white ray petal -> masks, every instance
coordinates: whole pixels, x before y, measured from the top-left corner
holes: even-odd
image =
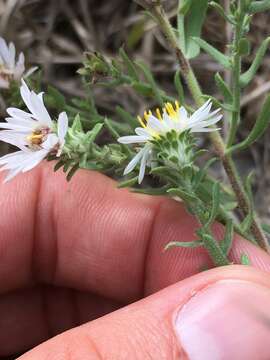
[[[38,95],[32,91],[31,90],[31,95],[30,99],[33,112],[33,114],[38,121],[42,124],[44,124],[51,128],[52,125],[52,121],[50,116],[44,104],[43,100],[42,95]]]
[[[26,120],[31,120],[32,116],[31,114],[24,111],[20,109],[12,107],[11,107],[6,110],[9,115],[13,117],[22,118]]]
[[[21,148],[27,145],[26,136],[26,134],[18,133],[13,131],[3,130],[5,131],[0,131],[0,141],[2,141],[15,146]]]
[[[45,149],[49,151],[53,149],[59,142],[59,139],[56,134],[49,134],[47,138],[42,144],[43,145],[41,145],[43,149]]]
[[[11,69],[14,69],[15,65],[15,58],[16,52],[15,47],[13,42],[12,41],[9,45],[9,65]]]
[[[135,128],[135,133],[140,136],[148,137],[150,139],[151,137],[151,133],[150,135],[148,130],[147,132],[147,128],[137,127],[139,128]]]
[[[117,142],[124,144],[130,144],[143,143],[148,141],[149,137],[144,136],[140,136],[132,135],[130,136],[125,136],[118,138]]]
[[[133,158],[128,164],[125,169],[124,171],[124,175],[126,175],[134,170],[134,169],[137,165],[141,159],[143,157],[145,148],[144,148],[140,150]]]
[[[6,41],[2,38],[0,38],[0,54],[5,63],[9,64],[8,63],[9,59],[9,51]]]
[[[165,130],[163,124],[162,126],[162,122],[155,117],[151,115],[150,115],[147,122],[147,128],[149,128],[159,133],[163,133],[164,131]]]
[[[66,112],[61,112],[58,118],[58,136],[60,144],[64,144],[66,133],[67,135],[68,127],[68,118]]]
[[[193,133],[202,132],[211,132],[216,131],[221,129],[219,128],[207,128],[195,127],[191,129],[192,134]]]
[[[146,165],[149,159],[150,151],[150,149],[147,145],[143,150],[143,155],[141,161],[139,175],[138,180],[138,182],[140,185],[143,180],[145,173]]]
[[[187,111],[182,105],[178,111],[178,115],[180,119],[180,121],[184,121],[185,123],[186,119],[187,121],[188,115]]]
[[[24,165],[22,171],[23,173],[31,170],[35,167],[44,159],[45,159],[48,154],[48,150],[44,149],[37,151],[32,154],[31,155],[31,159],[29,156],[29,160]]]
[[[21,125],[21,126],[16,124],[8,123],[0,123],[0,128],[4,129],[8,129],[16,131],[21,131],[27,133],[29,133],[31,131],[32,127],[28,127]]]

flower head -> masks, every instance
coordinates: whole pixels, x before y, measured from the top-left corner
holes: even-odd
[[[68,128],[68,119],[65,111],[59,115],[57,125],[52,120],[43,102],[43,93],[37,94],[29,89],[22,79],[22,85],[20,89],[21,96],[25,104],[29,110],[28,112],[15,108],[8,108],[7,113],[11,116],[6,119],[7,123],[0,123],[0,127],[7,130],[0,131],[0,140],[18,147],[20,150],[14,153],[4,156],[0,158],[0,171],[5,170],[11,170],[5,180],[8,181],[20,172],[25,172],[30,170],[37,165],[50,154],[61,155],[65,142],[65,138]]]
[[[0,37],[0,88],[9,88],[11,80],[20,80],[25,70],[24,61],[25,63],[24,54],[20,53],[17,62],[16,59],[16,52],[14,44],[12,42],[8,45],[4,39]]]
[[[146,144],[130,162],[125,169],[124,176],[132,171],[140,161],[139,183],[142,182],[145,172],[146,165],[150,164],[152,155],[154,142],[158,141],[167,134],[171,132],[178,134],[188,131],[192,133],[201,132],[211,132],[219,129],[208,126],[216,124],[223,116],[219,113],[220,109],[211,112],[212,103],[208,101],[190,116],[182,105],[180,108],[178,101],[174,105],[170,103],[166,103],[165,107],[160,112],[160,108],[156,110],[156,115],[153,115],[151,111],[145,112],[143,118],[138,117],[139,122],[142,126],[135,129],[136,135],[120,137],[117,141],[123,144]]]

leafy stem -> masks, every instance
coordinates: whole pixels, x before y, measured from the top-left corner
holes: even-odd
[[[183,53],[175,33],[164,10],[159,1],[145,1],[140,3],[145,9],[149,11],[160,27],[175,53],[180,66],[181,72],[192,95],[197,106],[202,106],[204,102],[203,93],[188,60]],[[231,156],[225,153],[225,145],[221,135],[217,132],[210,132],[210,138],[215,150],[222,162],[227,175],[238,202],[238,205],[244,219],[249,213],[249,201],[240,177],[232,159]],[[229,142],[233,141],[239,121],[240,116],[240,84],[241,58],[237,51],[234,58],[234,71],[237,76],[234,80],[234,90],[236,97],[234,100],[234,104],[236,108],[236,112],[233,113],[232,120],[232,126],[230,131]],[[268,243],[263,231],[258,220],[254,214],[252,221],[251,230],[254,237],[260,246],[267,251],[270,252]],[[238,47],[241,37],[241,24],[243,20],[241,18],[234,38],[235,46]]]

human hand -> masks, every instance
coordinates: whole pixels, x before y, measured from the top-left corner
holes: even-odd
[[[68,185],[62,174],[51,174],[48,168],[49,164],[0,187],[0,202],[2,211],[0,221],[0,357],[25,351],[45,342],[19,358],[23,360],[38,359],[62,360],[73,359],[201,359],[270,359],[270,350],[267,342],[270,334],[269,320],[270,284],[270,259],[262,250],[237,237],[230,255],[232,260],[239,258],[243,252],[248,254],[254,267],[232,266],[202,272],[196,275],[210,261],[203,249],[174,249],[163,253],[164,246],[170,241],[194,241],[195,220],[186,213],[181,204],[165,198],[144,196],[117,189],[113,181],[97,173],[79,172]],[[222,227],[215,224],[215,233],[222,235]]]

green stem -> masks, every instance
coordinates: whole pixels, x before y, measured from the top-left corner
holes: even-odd
[[[194,194],[194,199],[197,199],[195,205],[192,200],[190,204],[186,201],[191,209],[193,214],[194,214],[198,221],[202,226],[199,230],[198,234],[203,243],[203,244],[215,266],[221,266],[230,265],[231,263],[217,241],[213,235],[211,228],[211,225],[207,225],[209,215],[205,215],[209,213],[209,209],[199,197],[194,193],[192,184],[188,176],[185,180],[184,175],[181,176],[183,187],[189,194]]]
[[[168,40],[173,50],[174,50],[180,66],[181,72],[194,99],[197,105],[198,106],[202,106],[204,102],[203,95],[199,84],[189,62],[185,57],[179,45],[179,43],[174,31],[162,7],[159,2],[154,3],[146,8],[152,13],[152,14],[161,28],[165,36]],[[217,154],[221,160],[233,190],[238,202],[239,207],[242,213],[243,217],[247,216],[249,212],[249,203],[246,195],[239,175],[235,167],[231,156],[225,154],[225,144],[219,132],[210,132],[210,138]],[[259,223],[258,219],[254,216],[251,229],[253,235],[260,246],[267,251],[270,252],[269,244]],[[237,98],[234,102],[238,104],[240,97],[240,91],[237,89]],[[241,64],[238,63],[236,70],[237,72],[241,70]],[[236,127],[239,114],[238,115],[234,115]]]
[[[233,111],[232,115],[227,144],[228,148],[232,146],[234,142],[236,135],[237,130],[240,122],[240,111],[241,89],[240,83],[241,67],[241,63],[242,61],[241,56],[239,53],[239,44],[241,37],[243,22],[244,15],[241,14],[237,23],[235,27],[235,32],[234,36],[233,49],[234,54],[233,57],[232,83],[233,103]]]

